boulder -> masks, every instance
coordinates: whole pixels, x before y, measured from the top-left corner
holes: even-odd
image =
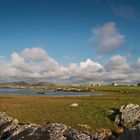
[[[18,120],[17,119],[13,119],[13,118],[8,116],[5,112],[0,112],[0,136],[1,138],[9,136],[12,132],[14,132],[18,125]]]
[[[35,132],[38,128],[38,125],[30,124],[26,124],[24,125],[19,125],[15,131],[9,136],[7,140],[29,140],[36,139],[40,138],[40,134],[39,136],[36,136]]]
[[[120,119],[121,124],[125,127],[132,127],[139,122],[140,122],[140,106],[136,104],[129,104],[121,106],[120,111],[121,116],[120,118],[121,120]]]
[[[140,132],[140,122],[138,123],[131,128],[129,129],[132,130],[139,130]]]
[[[15,132],[10,136],[8,140],[20,140],[18,139],[27,140],[66,140],[66,139],[63,135],[68,128],[67,126],[63,124],[54,123],[52,124],[48,124],[41,126],[33,124],[23,125],[24,126],[19,126]]]
[[[78,107],[78,103],[73,103],[69,106],[74,107]]]
[[[66,138],[65,139],[64,135],[66,132],[67,130],[68,132],[69,127],[63,124],[53,123],[54,124],[49,124],[47,125],[45,131],[46,129],[47,136],[49,139],[54,140],[65,140]]]
[[[77,130],[70,129],[65,135],[67,139],[68,140],[91,140],[91,136],[87,134],[81,132],[75,131]]]
[[[38,125],[30,123],[27,124],[23,123],[19,123],[17,119],[13,119],[13,118],[8,116],[6,113],[2,112],[0,112],[0,140],[90,140],[91,138],[91,136],[82,132],[79,132],[69,127],[64,124],[57,123],[53,123],[42,125]]]
[[[118,114],[116,115],[115,122],[119,129],[120,128],[122,129],[120,130],[124,130],[117,133],[115,130],[116,137],[117,135],[117,140],[140,140],[140,107],[139,105],[130,103],[130,104],[123,105],[121,106]]]

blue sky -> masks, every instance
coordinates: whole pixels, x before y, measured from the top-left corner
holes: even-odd
[[[11,55],[15,52],[19,54],[26,48],[32,49],[33,48],[41,48],[46,51],[48,56],[56,61],[60,65],[67,66],[71,63],[75,63],[79,64],[84,61],[85,63],[87,59],[100,63],[102,65],[107,65],[113,56],[121,56],[127,59],[127,64],[136,63],[140,56],[140,25],[140,0],[132,0],[134,1],[126,0],[85,0],[0,0],[0,56],[4,57],[5,61],[11,61]]]

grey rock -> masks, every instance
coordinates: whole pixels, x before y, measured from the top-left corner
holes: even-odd
[[[1,138],[6,137],[7,137],[17,128],[18,124],[18,120],[16,119],[14,119],[10,117],[4,112],[0,112],[0,136]]]
[[[139,122],[140,122],[140,106],[136,104],[127,104],[122,106],[121,106],[120,110],[120,114],[117,115],[115,119],[115,123],[118,125],[120,124],[125,127],[129,127],[128,128],[132,127]]]
[[[68,131],[65,135],[67,139],[68,140],[91,140],[91,136],[87,134],[80,132],[76,132],[78,131],[72,129]]]
[[[33,124],[26,124],[28,125],[24,124],[26,125],[19,125],[17,128],[6,140],[32,140],[30,139],[34,138],[34,134],[35,132],[38,128],[38,126]]]
[[[140,122],[138,123],[131,128],[129,129],[132,130],[140,130]]]
[[[121,124],[121,115],[119,114],[117,114],[115,118],[115,121],[114,121],[117,126],[120,126]]]
[[[46,129],[47,137],[52,140],[57,140],[55,139],[60,140],[66,140],[66,138],[64,136],[65,132],[70,128],[68,127],[67,126],[63,124],[54,123],[52,124],[48,124],[46,127]]]
[[[71,128],[63,124],[55,123],[48,124],[44,125],[38,125],[29,123],[27,124],[19,123],[17,119],[13,119],[13,118],[8,116],[6,113],[2,112],[0,112],[0,140],[65,140],[67,139],[66,136],[63,135]]]
[[[115,122],[118,126],[120,125],[125,128],[123,132],[118,134],[117,139],[118,140],[140,140],[140,106],[136,104],[130,104],[132,103],[128,104],[127,104],[120,107],[120,113],[116,115]]]
[[[30,124],[21,126],[20,125],[17,129],[7,140],[65,140],[67,139],[63,136],[65,132],[68,128],[66,125],[62,124],[54,123],[55,124],[50,124],[42,126],[34,125],[36,124]]]

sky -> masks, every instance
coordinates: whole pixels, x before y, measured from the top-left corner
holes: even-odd
[[[15,81],[25,81],[29,82],[38,81],[46,81],[58,84],[81,84],[100,83],[106,84],[114,82],[117,82],[121,84],[131,84],[140,82],[140,0],[132,0],[134,1],[126,0],[85,0],[0,0],[0,62],[1,66],[0,71],[0,83]]]

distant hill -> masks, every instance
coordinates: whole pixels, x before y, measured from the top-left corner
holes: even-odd
[[[20,85],[24,86],[31,85],[29,83],[25,82],[21,81],[23,82],[14,82],[4,83],[0,83],[0,85]]]
[[[54,86],[54,84],[47,82],[39,82],[37,83],[31,85],[33,86]]]
[[[53,86],[54,84],[47,82],[42,82],[32,83],[28,83],[23,81],[21,82],[14,82],[4,83],[0,83],[0,85],[5,85],[3,86],[8,85],[12,85],[25,86]]]

